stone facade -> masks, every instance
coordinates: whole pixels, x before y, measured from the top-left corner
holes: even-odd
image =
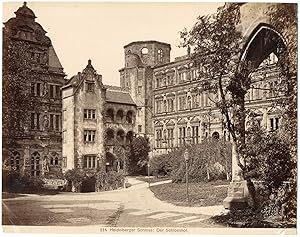
[[[119,160],[120,156],[118,149],[124,152],[124,145],[132,140],[134,133],[135,115],[136,111],[134,102],[127,91],[123,91],[120,87],[107,86],[102,84],[102,76],[96,73],[89,59],[88,64],[83,72],[71,78],[62,89],[63,101],[63,157],[65,161],[63,171],[75,168],[98,171],[99,169],[112,170],[124,169],[124,160]]]
[[[36,17],[32,10],[27,7],[26,3],[15,12],[16,17],[9,19],[4,25],[3,32],[4,44],[9,44],[13,45],[22,42],[26,42],[29,46],[29,52],[27,52],[27,59],[29,63],[34,63],[35,67],[31,69],[31,76],[27,79],[30,96],[35,105],[28,111],[23,111],[28,114],[28,119],[22,122],[23,132],[17,137],[12,137],[8,138],[3,134],[3,155],[4,162],[22,174],[28,174],[35,177],[45,174],[55,174],[61,170],[62,163],[61,122],[61,111],[62,105],[60,88],[65,82],[63,69],[53,47],[50,38],[46,36],[46,32],[40,24],[35,21]],[[8,52],[4,50],[3,54],[4,58]]]

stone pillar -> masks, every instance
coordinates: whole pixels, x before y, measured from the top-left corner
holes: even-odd
[[[24,158],[24,163],[23,174],[25,174],[30,172],[30,150],[29,145],[25,145],[24,148],[24,155],[23,160]]]
[[[223,205],[225,209],[243,209],[247,207],[248,203],[248,198],[249,194],[247,186],[247,182],[242,178],[241,169],[238,164],[239,159],[237,151],[237,147],[235,143],[232,143],[232,180],[228,188],[228,191],[227,196],[223,201]]]

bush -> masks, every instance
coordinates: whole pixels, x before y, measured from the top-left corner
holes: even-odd
[[[123,173],[124,172],[120,172],[110,171],[107,173],[103,171],[100,171],[96,173],[95,178],[96,178],[95,189],[97,192],[102,191],[114,190],[120,188],[120,187],[124,187],[125,177]]]
[[[294,175],[292,171],[296,169],[296,163],[292,157],[288,141],[282,139],[282,134],[275,132],[267,132],[256,126],[253,126],[248,132],[247,141],[247,149],[244,151],[246,155],[247,169],[245,173],[246,178],[257,180],[261,181],[260,185],[256,187],[256,196],[258,196],[258,201],[259,208],[262,214],[267,217],[274,216],[281,216],[284,218],[295,217],[296,206],[289,201],[296,199],[295,181],[293,183],[293,177]]]
[[[189,154],[188,170],[189,180],[193,182],[198,182],[208,180],[229,179],[229,171],[231,171],[231,146],[230,142],[227,142],[216,140],[207,139],[207,140],[200,144],[194,145],[191,147],[183,147],[177,150],[170,153],[154,157],[150,161],[150,165],[152,173],[156,176],[163,175],[167,175],[171,177],[173,182],[185,182],[186,164],[184,157],[184,153],[187,149]]]
[[[68,182],[71,187],[72,192],[81,192],[82,183],[86,177],[86,173],[83,170],[79,169],[74,169],[70,170],[67,170],[65,174],[64,175],[65,178]]]
[[[17,172],[13,170],[3,170],[2,179],[2,187],[3,191],[12,192],[21,192],[34,193],[38,193],[42,191],[44,182],[38,177],[31,177],[28,175],[21,175]]]

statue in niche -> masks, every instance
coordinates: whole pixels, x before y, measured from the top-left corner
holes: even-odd
[[[44,82],[43,89],[43,97],[46,97],[48,93],[48,86],[46,82]]]
[[[167,102],[168,101],[164,100],[164,111],[167,112]]]
[[[45,172],[49,172],[49,164],[48,157],[49,156],[45,155],[43,161],[43,171]]]
[[[44,115],[43,120],[43,131],[47,131],[49,126],[49,120],[47,115]]]

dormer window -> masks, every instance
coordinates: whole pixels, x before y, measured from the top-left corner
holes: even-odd
[[[88,92],[94,92],[95,88],[95,86],[94,82],[87,82],[86,84],[87,88],[86,86],[87,89],[85,90]]]

